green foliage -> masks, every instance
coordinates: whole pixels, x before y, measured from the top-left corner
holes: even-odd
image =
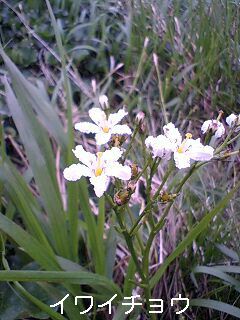
[[[158,131],[165,118],[177,122],[181,128],[198,124],[200,118],[211,118],[214,111],[222,109],[228,113],[239,109],[239,3],[232,1],[135,1],[118,2],[110,0],[73,1],[67,0],[42,1],[26,0],[19,8],[18,1],[0,1],[1,77],[2,83],[0,100],[1,124],[0,193],[1,197],[0,220],[2,264],[0,291],[11,298],[0,306],[0,319],[31,317],[39,319],[77,319],[83,306],[75,307],[73,297],[80,294],[91,294],[100,302],[105,302],[117,292],[115,319],[124,319],[126,310],[120,305],[123,296],[130,296],[137,285],[145,291],[145,296],[158,293],[162,278],[169,288],[161,290],[165,298],[177,293],[173,288],[172,266],[180,266],[181,272],[176,271],[177,285],[191,297],[191,316],[196,311],[200,318],[208,317],[210,313],[202,311],[202,307],[215,310],[216,318],[222,312],[239,318],[239,308],[233,305],[239,298],[239,265],[223,266],[233,260],[239,264],[239,241],[235,234],[240,220],[235,214],[239,209],[239,201],[235,194],[239,188],[237,155],[233,160],[220,165],[216,162],[208,169],[199,168],[195,175],[194,166],[183,178],[179,172],[169,182],[169,191],[176,192],[177,199],[169,205],[157,205],[156,226],[151,227],[151,213],[145,211],[144,222],[138,217],[140,205],[117,210],[103,198],[90,200],[91,191],[86,180],[67,185],[62,181],[61,170],[75,161],[71,153],[74,145],[73,119],[77,110],[83,112],[96,103],[98,94],[108,92],[113,109],[120,102],[127,105],[130,112],[130,121],[139,109],[145,111],[151,120],[148,127]],[[202,293],[193,277],[196,290],[189,282],[190,271],[215,277],[219,281],[208,283],[213,292],[213,298]],[[130,144],[129,155],[143,167],[147,160],[144,144],[144,135],[136,135],[136,143]],[[175,235],[175,243],[164,248],[164,261],[159,265],[158,259],[160,248],[154,238],[163,235]],[[72,297],[64,306],[66,314],[62,316],[48,306],[63,297],[68,291]],[[23,173],[22,159],[12,153],[4,139],[13,135],[28,169]],[[149,190],[143,190],[153,212],[158,194],[151,199],[151,180]],[[153,52],[158,56],[158,70],[152,62]],[[94,78],[97,82],[95,93],[89,85]],[[102,316],[96,309],[92,317],[101,320]],[[208,267],[209,263],[220,263],[221,267]],[[136,308],[133,320],[143,311]],[[217,246],[226,256],[223,261]],[[126,262],[126,254],[130,249],[130,259]],[[168,229],[168,224],[174,224],[175,230]],[[160,169],[168,173],[164,165]],[[95,205],[99,210],[93,214]],[[205,266],[196,266],[204,261]],[[12,290],[6,287],[8,281]],[[234,146],[239,149],[239,141]],[[138,257],[143,257],[139,264]]]

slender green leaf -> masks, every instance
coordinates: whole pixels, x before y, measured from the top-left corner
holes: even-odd
[[[68,129],[68,139],[67,158],[69,163],[73,162],[73,156],[72,149],[74,146],[74,138],[72,116],[72,94],[70,82],[67,75],[65,51],[62,42],[60,31],[54,15],[50,2],[46,0],[47,7],[50,14],[51,20],[53,26],[57,44],[60,53],[61,59],[62,68],[64,84],[64,88],[66,93],[67,107]],[[78,259],[78,193],[78,189],[76,184],[68,184],[67,190],[68,192],[68,210],[69,230],[70,228],[69,236],[71,245],[70,246],[70,251],[72,252],[72,256],[75,261],[79,260]]]
[[[105,262],[106,272],[106,276],[110,279],[112,279],[113,275],[114,268],[115,264],[116,255],[117,243],[117,239],[116,232],[113,226],[111,226],[107,234],[107,237],[105,247],[106,255]]]
[[[5,81],[6,93],[6,97],[8,105],[25,147],[32,170],[41,195],[43,199],[44,205],[50,219],[53,237],[57,252],[63,256],[69,257],[69,252],[67,238],[66,224],[59,191],[57,184],[55,173],[55,167],[50,142],[45,132],[38,122],[31,108],[27,108],[25,96],[19,92],[19,99],[21,103],[21,108],[10,86],[7,81]],[[2,53],[4,60],[9,59]]]
[[[84,271],[73,272],[61,271],[27,271],[0,271],[0,281],[20,281],[18,282],[26,281],[31,282],[42,281],[60,283],[77,284],[84,285],[88,285],[95,289],[101,286],[101,290],[104,290],[112,294],[118,294],[120,299],[123,296],[118,286],[108,279],[106,277],[92,273]]]
[[[156,272],[150,281],[150,287],[153,288],[161,278],[165,271],[171,263],[173,261],[185,250],[187,246],[191,244],[203,230],[207,228],[210,222],[213,218],[215,216],[223,210],[224,208],[229,202],[235,193],[239,188],[240,186],[240,182],[238,182],[236,186],[212,209],[209,213],[205,215],[199,223],[194,227],[193,227],[187,235],[180,243],[172,253],[168,256],[164,262]]]
[[[240,260],[240,258],[238,254],[234,250],[230,249],[224,245],[222,244],[218,244],[216,245],[217,247],[223,254],[232,259],[239,262]]]
[[[80,204],[84,218],[85,221],[87,226],[87,235],[88,237],[91,254],[93,256],[94,264],[96,272],[103,275],[105,271],[104,264],[104,253],[102,250],[101,244],[96,240],[99,238],[98,234],[97,225],[89,203],[89,197],[86,180],[83,177],[79,182],[79,186],[80,194],[79,192],[80,200]]]
[[[52,136],[54,137],[63,150],[67,150],[67,137],[62,125],[58,117],[56,112],[44,95],[42,93],[42,89],[35,87],[31,82],[27,80],[16,66],[7,56],[4,52],[0,46],[0,53],[3,58],[8,71],[11,77],[12,82],[14,90],[18,98],[24,96],[26,103],[36,114],[41,122]]]
[[[35,297],[24,288],[21,284],[16,281],[14,281],[13,284],[14,286],[16,291],[25,298],[29,300],[31,302],[41,310],[45,312],[49,315],[50,315],[52,319],[60,320],[64,320],[65,319],[64,317],[60,315],[47,305],[42,302],[37,298]],[[2,255],[2,261],[3,265],[7,272],[11,271],[10,270],[8,263],[4,255],[5,253],[3,250]]]
[[[194,299],[190,300],[190,306],[203,307],[212,309],[217,310],[217,311],[226,313],[240,319],[240,309],[236,307],[226,303],[214,300],[208,299]]]
[[[47,239],[46,234],[48,230],[46,230],[46,224],[40,207],[29,188],[22,177],[14,166],[9,161],[5,161],[0,164],[0,180],[3,182],[5,190],[12,201],[20,213],[26,227],[28,231],[51,251],[52,250]],[[46,233],[44,235],[44,229]]]
[[[135,285],[134,282],[135,278],[136,268],[134,261],[133,261],[132,257],[131,257],[128,263],[127,273],[126,274],[124,283],[124,287],[123,292],[124,292],[124,296],[128,296],[132,294],[132,290],[133,290]]]
[[[240,281],[218,269],[215,267],[198,266],[194,268],[193,273],[202,273],[211,275],[223,280],[224,281],[235,287],[238,292],[240,292]]]
[[[25,231],[15,223],[6,217],[2,214],[0,214],[0,230],[14,240],[19,246],[23,248],[25,252],[35,260],[39,265],[48,270],[55,270],[60,268],[55,259],[55,256],[49,252],[44,245],[43,245],[37,240],[32,236]]]

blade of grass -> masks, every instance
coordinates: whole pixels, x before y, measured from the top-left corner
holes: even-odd
[[[46,247],[39,243],[39,241],[25,231],[15,223],[6,217],[2,214],[0,214],[0,230],[7,235],[16,242],[19,246],[23,248],[26,253],[30,256],[40,265],[44,268],[48,270],[52,270],[61,269],[56,261],[54,254],[50,253],[46,248]]]
[[[87,226],[87,233],[89,244],[90,250],[94,261],[94,265],[96,272],[103,275],[105,272],[104,253],[102,249],[101,245],[97,239],[99,238],[98,233],[97,225],[90,206],[89,201],[89,195],[87,187],[87,183],[85,179],[82,178],[79,182],[79,187],[81,198],[80,204],[84,218],[85,221]]]
[[[46,133],[37,120],[31,108],[28,108],[26,102],[24,94],[18,93],[18,97],[22,105],[20,106],[11,88],[6,79],[5,78],[6,95],[6,99],[10,110],[22,140],[38,187],[51,223],[51,231],[53,236],[55,248],[59,254],[65,257],[69,257],[69,252],[65,218],[62,206],[61,198],[58,187],[55,174],[56,171],[50,142]],[[2,53],[4,60],[8,58]]]
[[[66,93],[67,107],[68,131],[68,140],[67,159],[68,163],[72,163],[74,160],[72,150],[74,146],[74,138],[72,116],[72,94],[71,89],[70,82],[67,75],[66,64],[66,60],[65,51],[62,42],[61,36],[59,30],[50,2],[47,0],[45,0],[47,5],[54,31],[58,48],[60,53],[62,68],[64,83],[64,88]],[[69,240],[70,248],[74,261],[78,261],[78,189],[76,184],[70,183],[67,188],[68,194],[68,216],[70,233],[69,234],[70,238]]]
[[[47,313],[53,319],[60,320],[64,320],[65,318],[56,312],[51,308],[47,305],[42,302],[27,291],[19,282],[15,281],[14,280],[13,285],[15,290],[22,296],[39,308],[39,310],[43,310],[42,311]],[[2,237],[1,238],[1,243],[2,263],[6,271],[10,271],[9,265],[8,262],[5,257],[4,241]]]
[[[105,261],[106,261],[105,253],[104,240],[104,233],[105,215],[105,199],[103,195],[99,200],[98,207],[98,213],[96,229],[97,229],[98,240],[97,240],[99,243],[99,248],[101,252],[101,256],[104,262]],[[103,271],[102,269],[101,274],[105,274],[105,265],[103,262],[102,268],[103,266]]]
[[[236,307],[226,303],[214,300],[208,299],[194,299],[190,300],[190,306],[203,307],[212,309],[217,310],[217,311],[226,313],[240,319],[240,309]]]
[[[106,267],[105,273],[108,278],[111,279],[113,278],[113,274],[114,270],[116,256],[117,242],[117,237],[116,232],[113,226],[110,226],[110,228],[107,233],[107,237],[105,247],[105,253],[106,251],[105,258],[105,269]]]
[[[198,266],[194,268],[193,273],[202,273],[214,276],[220,279],[221,279],[230,285],[234,286],[237,291],[240,292],[240,281],[220,270],[215,267]]]
[[[24,180],[15,167],[8,161],[3,161],[5,162],[0,164],[0,180],[3,183],[5,192],[6,192],[20,213],[26,227],[30,234],[34,236],[41,243],[51,252],[53,252],[51,247],[47,239],[46,235],[48,231],[46,224],[44,221],[41,209],[29,188]]]
[[[0,44],[0,52],[3,58],[8,71],[12,81],[12,84],[17,96],[23,94],[27,105],[35,112],[40,121],[51,135],[53,136],[61,147],[63,151],[67,150],[67,139],[66,134],[54,108],[45,97],[42,93],[42,89],[35,86],[29,81],[28,81],[16,66],[7,56],[2,49]]]
[[[132,258],[130,258],[128,265],[127,272],[125,277],[124,286],[123,290],[124,296],[130,296],[132,294],[132,290],[133,290],[135,285],[134,282],[135,278],[136,268],[135,264]]]
[[[31,282],[38,282],[38,281],[59,283],[78,284],[91,286],[95,291],[98,287],[100,291],[106,290],[110,294],[118,294],[118,299],[122,299],[122,294],[118,286],[104,276],[103,276],[89,272],[83,271],[74,272],[60,271],[16,271],[10,270],[12,271],[0,271],[0,281],[8,281]]]
[[[173,261],[186,249],[186,247],[190,245],[205,228],[207,228],[211,220],[226,207],[229,202],[235,193],[239,188],[240,187],[240,183],[239,181],[236,185],[211,211],[203,217],[201,221],[194,227],[193,227],[187,235],[180,243],[172,253],[168,256],[164,262],[156,272],[150,281],[150,287],[153,288],[158,282],[161,278],[165,271],[171,263]]]

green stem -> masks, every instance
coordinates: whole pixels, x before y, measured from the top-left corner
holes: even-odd
[[[143,270],[146,278],[148,278],[147,272],[148,273],[149,271],[149,256],[151,247],[155,237],[160,230],[161,230],[165,223],[165,219],[169,212],[173,204],[173,202],[172,202],[168,204],[168,205],[165,209],[161,218],[154,228],[150,233],[145,249],[143,260]],[[182,180],[178,186],[176,190],[176,194],[177,193],[181,190],[183,186],[193,173],[195,171],[196,167],[196,162],[189,171],[188,173]]]
[[[158,166],[160,163],[161,159],[160,159],[156,157],[154,160],[150,170],[150,174],[149,179],[145,179],[147,180],[146,195],[147,199],[147,203],[151,201],[151,196],[152,184],[152,180],[154,175],[157,170]],[[154,220],[151,210],[149,213],[149,220],[151,227],[154,227]]]
[[[218,147],[215,151],[214,155],[218,154],[228,145],[231,140],[229,142],[229,140],[231,136],[233,131],[231,130],[230,130],[226,138],[222,144],[222,145]]]
[[[236,136],[227,142],[227,145],[229,145],[239,138],[240,137],[240,133],[239,132]]]
[[[133,226],[130,231],[130,236],[132,236],[137,228],[141,226],[139,224],[142,219],[148,212],[151,208],[153,204],[156,200],[159,195],[159,194],[163,187],[169,176],[172,171],[172,167],[171,163],[163,178],[162,182],[156,192],[152,198],[153,199],[149,202],[147,204],[145,208],[138,218]]]
[[[124,164],[125,161],[132,147],[133,143],[134,140],[139,130],[139,125],[137,125],[134,130],[133,134],[127,149],[126,150],[126,151],[123,158],[122,163]]]
[[[144,166],[141,171],[134,180],[136,183],[146,171],[150,163],[151,163],[152,157],[150,156],[148,160],[148,162],[147,160]]]
[[[121,229],[121,232],[123,235],[127,244],[128,250],[129,248],[130,253],[135,265],[138,272],[143,282],[145,279],[145,277],[143,272],[140,266],[140,263],[137,257],[137,255],[135,249],[133,245],[132,239],[126,227],[123,222],[122,217],[122,213],[121,207],[116,206],[111,198],[112,197],[106,194],[106,199],[108,200],[112,207],[116,215],[117,220],[119,225]]]
[[[162,108],[163,115],[165,123],[166,125],[168,122],[168,117],[166,111],[165,98],[164,100],[163,86],[160,73],[159,66],[157,62],[159,61],[156,61],[155,66],[157,74],[158,83],[159,95],[160,100],[160,104]]]
[[[139,246],[141,250],[142,253],[144,250],[144,248],[143,243],[139,234],[138,232],[136,235],[136,238],[138,242]],[[132,223],[134,222],[134,218],[131,210],[128,205],[126,205],[126,209],[130,218],[130,219]]]
[[[121,214],[122,212],[117,208],[116,207],[114,211],[115,211],[118,222],[120,226],[121,230],[126,242],[131,255],[135,264],[137,270],[140,276],[143,281],[145,280],[145,277],[143,272],[140,266],[140,264],[136,254],[135,249],[133,245],[132,239],[129,234],[123,222]]]

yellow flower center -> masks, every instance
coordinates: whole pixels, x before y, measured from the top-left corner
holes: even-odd
[[[187,138],[185,139],[191,139],[192,138],[192,134],[190,133],[186,133],[185,137]]]
[[[192,138],[192,134],[190,133],[186,133],[185,137],[187,138],[182,142],[182,143],[177,150],[178,153],[183,153],[184,151],[184,147],[186,143],[187,140]]]
[[[103,170],[102,168],[97,168],[95,171],[95,175],[96,177],[101,175]]]
[[[182,144],[177,150],[178,153],[183,153],[184,152],[183,149],[184,147],[183,142]]]
[[[102,128],[102,129],[104,133],[108,133],[110,129],[108,129],[110,128],[106,126]]]
[[[98,152],[97,155],[97,165],[95,171],[95,175],[96,177],[101,175],[103,171],[103,169],[101,167],[101,159],[103,152]]]

